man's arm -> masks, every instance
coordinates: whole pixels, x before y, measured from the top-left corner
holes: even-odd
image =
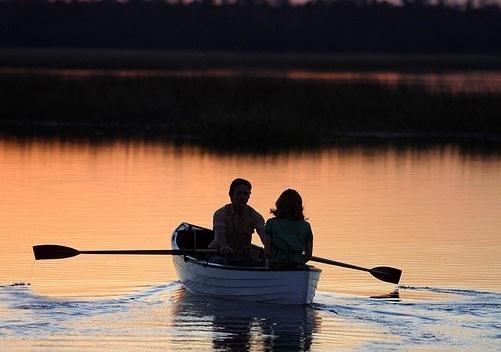
[[[266,250],[268,239],[265,230],[265,224],[263,216],[259,214],[259,213],[255,211],[254,218],[254,226],[258,235]]]
[[[271,250],[272,240],[271,231],[269,222],[268,221],[265,225],[265,229],[264,240],[263,245],[264,243],[264,253],[266,257],[267,258],[271,258],[272,254],[272,248]]]
[[[233,251],[229,245],[225,236],[226,228],[224,218],[224,211],[219,210],[214,213],[213,220],[214,240],[210,243],[208,247],[212,249],[218,249],[221,254],[228,254]]]

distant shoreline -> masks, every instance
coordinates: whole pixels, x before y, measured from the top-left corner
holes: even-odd
[[[377,141],[451,143],[501,143],[501,93],[459,93],[443,92],[431,93],[421,88],[404,85],[389,87],[376,84],[303,81],[241,77],[224,79],[199,77],[187,79],[180,77],[95,77],[91,79],[67,79],[63,77],[0,75],[0,136],[113,139],[130,138],[152,140],[185,141],[201,145],[210,145],[275,148],[325,145],[347,140],[365,142]]]
[[[61,121],[30,122],[6,121],[0,121],[0,137],[35,138],[51,138],[101,140],[120,140],[124,139],[163,140],[172,142],[189,143],[205,145],[220,144],[225,147],[226,143],[247,147],[252,146],[249,140],[236,140],[224,141],[207,139],[205,135],[181,134],[175,133],[176,126],[162,123],[135,124],[91,123],[69,123]],[[475,132],[415,132],[365,131],[331,131],[328,136],[309,142],[310,146],[326,146],[340,142],[357,142],[361,143],[368,142],[409,143],[436,143],[440,144],[447,143],[483,143],[501,145],[501,133]],[[303,140],[298,143],[270,145],[264,145],[265,147],[282,146],[299,146],[306,145]]]
[[[501,55],[402,55],[380,54],[310,54],[292,53],[286,54],[264,53],[248,53],[147,50],[91,49],[59,48],[0,48],[0,67],[27,68],[43,68],[130,69],[207,69],[228,68],[243,69],[247,68],[285,70],[296,69],[346,71],[366,71],[370,70],[424,72],[470,70],[501,70]]]

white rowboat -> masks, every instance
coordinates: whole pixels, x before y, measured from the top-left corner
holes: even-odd
[[[173,255],[174,266],[179,279],[186,289],[193,293],[219,297],[227,299],[260,302],[286,304],[309,304],[313,301],[321,271],[320,269],[310,266],[295,269],[267,269],[263,266],[253,267],[238,267],[207,262],[207,254]],[[208,245],[212,240],[214,235],[212,230],[182,222],[174,231],[172,235],[172,249],[207,249]],[[253,245],[253,255],[263,258],[263,249]]]

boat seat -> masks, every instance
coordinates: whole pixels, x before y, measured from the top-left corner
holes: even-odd
[[[211,243],[214,237],[214,232],[209,229],[196,229],[195,231],[192,229],[188,229],[184,230],[179,230],[176,239],[177,244],[180,249],[207,249],[209,244]],[[263,248],[253,245],[251,247],[251,255],[258,260],[264,263],[265,258]],[[204,260],[206,259],[211,255],[198,254],[196,257]]]
[[[198,229],[194,231],[192,230],[179,230],[177,238],[177,245],[182,249],[207,249],[209,244],[211,243],[214,237],[214,234],[212,230],[204,229],[202,230]]]

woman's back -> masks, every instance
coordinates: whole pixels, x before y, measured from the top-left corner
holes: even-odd
[[[300,265],[304,264],[305,259],[303,254],[308,243],[312,241],[313,237],[310,225],[307,221],[299,219],[295,219],[288,217],[283,218],[275,217],[268,220],[266,224],[265,231],[271,240],[272,255],[270,261],[273,264],[279,264],[289,266]]]

